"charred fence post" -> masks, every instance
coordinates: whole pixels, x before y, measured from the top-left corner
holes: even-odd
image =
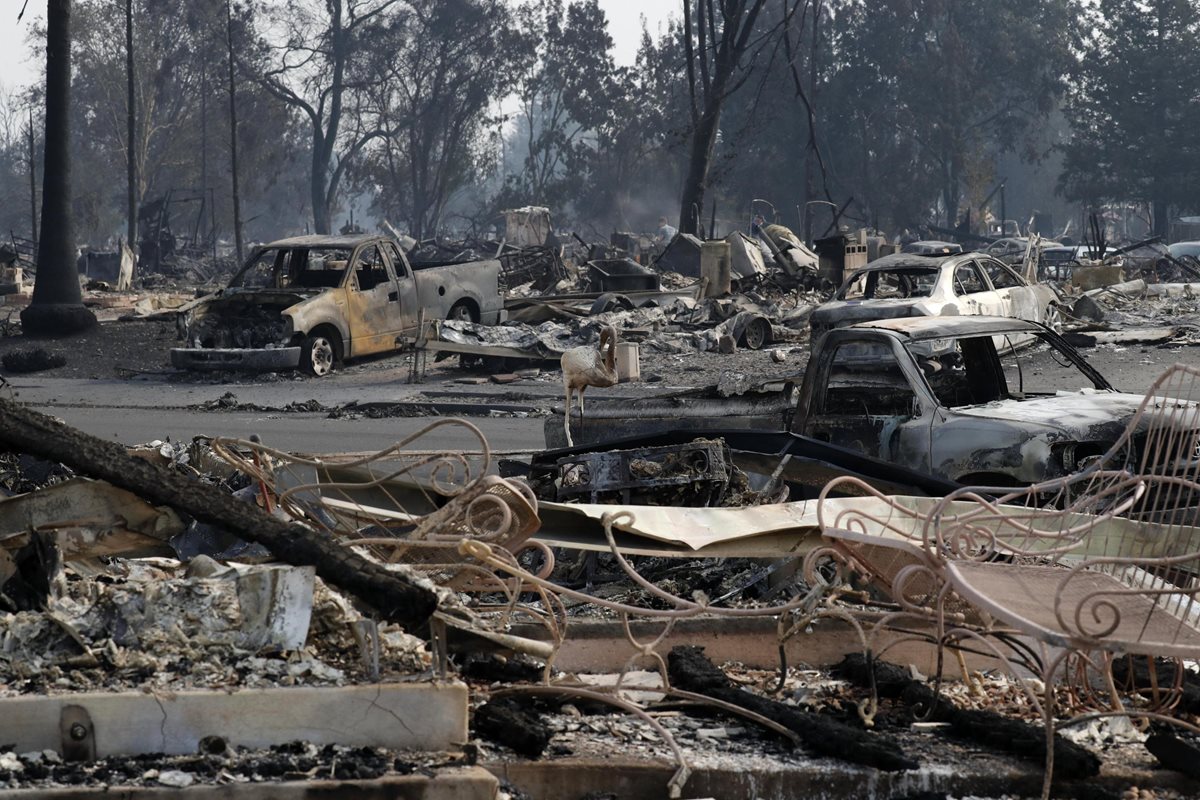
[[[437,598],[430,582],[403,569],[388,569],[355,553],[330,537],[298,523],[284,522],[216,488],[129,455],[122,445],[94,437],[8,399],[0,398],[0,447],[26,453],[48,461],[62,463],[77,471],[137,494],[153,504],[169,506],[205,522],[224,527],[241,538],[264,545],[278,560],[297,566],[313,566],[320,577],[374,608],[384,619],[400,624],[410,631],[418,631],[436,609]]]

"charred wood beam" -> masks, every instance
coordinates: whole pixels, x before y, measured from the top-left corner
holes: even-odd
[[[834,671],[837,676],[861,687],[874,687],[879,697],[895,699],[906,705],[924,720],[948,723],[952,735],[1028,760],[1045,762],[1046,740],[1042,730],[1020,720],[1011,718],[989,710],[963,709],[937,694],[923,682],[913,679],[908,670],[893,664],[876,660],[869,661],[861,654],[849,654]],[[1099,775],[1100,760],[1094,753],[1056,734],[1054,754],[1054,774],[1056,779],[1079,780]]]
[[[668,658],[668,673],[672,686],[719,700],[749,710],[783,726],[797,735],[807,748],[818,754],[887,771],[899,771],[918,768],[918,763],[904,754],[895,744],[875,734],[871,734],[814,713],[803,712],[779,702],[737,688],[724,673],[705,656],[701,646],[676,646],[670,652]]]
[[[473,717],[473,729],[476,734],[498,744],[505,745],[526,758],[537,759],[542,755],[554,734],[539,712],[513,698],[501,698],[484,704],[475,710]]]
[[[1147,750],[1165,767],[1182,773],[1193,779],[1200,779],[1200,750],[1193,741],[1186,740],[1167,732],[1157,731],[1151,734],[1144,743]]]
[[[428,581],[404,570],[392,570],[366,559],[330,537],[305,526],[276,519],[251,504],[237,500],[216,486],[209,485],[130,456],[122,445],[91,436],[8,399],[0,398],[0,448],[26,453],[48,461],[62,463],[79,472],[135,493],[155,505],[166,505],[210,524],[222,526],[245,540],[263,544],[277,559],[296,566],[314,566],[319,577],[374,608],[384,619],[401,624],[409,631],[416,631],[424,625],[437,606],[436,594]]]

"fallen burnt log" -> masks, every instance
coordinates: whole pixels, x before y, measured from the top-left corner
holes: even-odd
[[[873,685],[879,697],[894,699],[908,706],[915,716],[920,715],[924,721],[948,723],[951,735],[1019,757],[1045,763],[1045,734],[1041,729],[993,711],[959,708],[944,697],[940,697],[923,682],[913,679],[908,670],[890,663],[873,660],[874,674],[868,669],[867,660],[861,653],[848,654],[832,672],[839,677],[866,689]],[[1075,781],[1099,774],[1100,759],[1088,750],[1056,735],[1054,755],[1055,777]],[[925,716],[932,707],[932,713]]]
[[[688,645],[673,647],[668,656],[668,673],[672,686],[719,700],[749,710],[783,726],[797,735],[806,747],[818,755],[831,757],[887,771],[899,771],[918,768],[919,764],[904,754],[897,746],[875,734],[865,732],[814,713],[803,712],[779,702],[753,694],[736,687],[729,678],[704,655],[702,647]]]
[[[94,437],[8,399],[0,398],[0,447],[66,465],[80,473],[103,480],[134,493],[156,505],[169,506],[204,522],[220,526],[246,540],[264,545],[279,560],[297,566],[314,566],[319,577],[373,607],[383,618],[413,631],[421,628],[436,609],[437,599],[429,581],[403,570],[391,570],[366,559],[327,536],[300,524],[283,522],[213,486],[189,478],[128,454],[123,446]]]
[[[547,726],[538,712],[513,698],[502,698],[485,703],[476,709],[473,716],[473,728],[476,734],[490,741],[507,746],[519,754],[531,759],[538,759],[549,744],[553,731]]]
[[[1169,695],[1174,693],[1177,679],[1180,683],[1178,698],[1174,704],[1175,711],[1190,714],[1200,714],[1200,677],[1176,660],[1157,658],[1153,659],[1155,673],[1151,675],[1149,659],[1145,657],[1125,656],[1113,660],[1112,673],[1118,687],[1123,691],[1136,689],[1152,696],[1156,693]]]
[[[1193,741],[1186,740],[1169,732],[1157,731],[1150,734],[1144,744],[1146,748],[1164,767],[1181,773],[1193,779],[1200,779],[1200,750]]]

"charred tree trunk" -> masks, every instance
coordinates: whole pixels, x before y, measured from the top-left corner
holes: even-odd
[[[244,539],[262,544],[279,560],[298,566],[313,566],[320,577],[376,609],[383,618],[400,624],[410,631],[418,631],[436,609],[437,599],[429,583],[407,572],[388,569],[363,557],[329,537],[297,523],[287,524],[213,486],[130,456],[122,445],[90,436],[8,399],[0,398],[0,448],[32,455],[44,460],[62,463],[79,472],[135,493],[153,504],[169,506],[202,521],[221,526]]]
[[[71,67],[70,0],[49,0],[47,11],[47,57],[46,106],[43,184],[42,227],[38,248],[37,272],[31,305],[21,313],[22,328],[26,333],[36,335],[65,335],[81,331],[96,325],[95,315],[83,306],[77,270],[73,230],[70,165],[70,129],[69,124]]]
[[[668,656],[668,673],[672,686],[729,703],[761,715],[791,730],[805,745],[818,755],[832,757],[886,771],[898,771],[914,769],[919,765],[891,741],[879,735],[865,732],[815,713],[803,712],[794,707],[752,693],[735,686],[729,678],[704,655],[702,647],[684,645],[673,647]]]
[[[230,131],[231,173],[232,181],[232,201],[234,221],[234,232],[237,258],[239,266],[243,261],[243,238],[240,203],[237,139],[237,118],[235,72],[233,40],[233,25],[231,0],[227,0],[227,29],[226,34],[228,54],[228,80]]]
[[[326,200],[326,177],[328,170],[328,160],[322,156],[325,150],[320,130],[315,130],[311,170],[311,200],[313,208],[314,234],[329,234],[331,230],[330,212]]]
[[[718,5],[712,0],[695,0],[694,14],[691,6],[692,0],[683,0],[684,20],[683,34],[691,112],[692,129],[688,166],[681,194],[679,231],[696,235],[701,229],[701,216],[724,103],[746,78],[741,62],[750,47],[750,37],[766,0],[729,0]]]
[[[690,152],[688,169],[681,197],[679,228],[682,233],[698,234],[700,225],[700,210],[703,206],[708,185],[708,175],[715,148],[719,126],[721,111],[718,107],[714,109],[706,109],[693,134]]]
[[[1169,204],[1162,196],[1156,196],[1152,201],[1152,213],[1153,235],[1167,238],[1169,231]]]
[[[29,113],[28,144],[28,160],[29,174],[31,229],[30,238],[36,247],[39,238],[38,231],[38,223],[36,177],[36,154],[34,124],[33,111],[31,106]]]

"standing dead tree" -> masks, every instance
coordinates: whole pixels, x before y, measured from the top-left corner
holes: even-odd
[[[700,218],[709,184],[710,172],[720,131],[722,113],[727,99],[744,85],[751,73],[750,64],[792,16],[794,8],[786,11],[781,22],[761,31],[758,24],[767,0],[684,0],[682,30],[690,108],[690,137],[688,161],[682,190],[679,231],[696,234],[700,226]]]
[[[253,59],[239,58],[244,68],[269,92],[304,115],[310,122],[312,134],[310,189],[315,232],[325,234],[331,233],[331,218],[341,180],[356,155],[373,140],[385,134],[382,129],[362,124],[368,115],[346,106],[362,99],[364,91],[382,77],[374,70],[383,60],[370,57],[375,37],[389,25],[389,14],[400,0],[290,0],[268,7],[273,19],[259,29],[272,31],[270,39],[262,38]]]
[[[530,55],[531,46],[515,31],[512,10],[506,0],[460,0],[450,3],[433,0],[408,0],[404,11],[397,14],[391,44],[369,56],[377,62],[366,71],[385,76],[372,90],[367,109],[375,116],[380,141],[373,145],[360,178],[378,190],[375,205],[385,216],[406,221],[409,233],[419,239],[439,234],[451,198],[478,177],[488,158],[486,133],[499,99],[519,81],[520,69]]]

